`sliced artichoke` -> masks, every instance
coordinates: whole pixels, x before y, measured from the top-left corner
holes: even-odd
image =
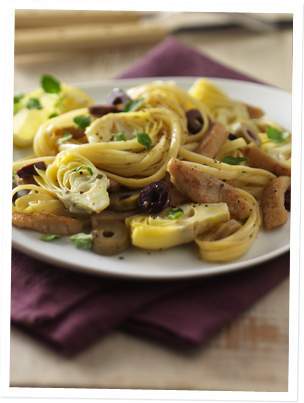
[[[53,163],[48,166],[46,171],[37,170],[38,173],[37,180],[40,186],[54,193],[55,196],[60,199],[70,212],[78,214],[90,214],[94,212],[99,212],[103,210],[108,206],[110,201],[107,189],[109,186],[109,181],[105,173],[99,170],[87,159],[75,153],[68,151],[64,151],[59,153]]]
[[[176,218],[172,219],[168,217],[168,209],[163,210],[159,215],[152,215],[142,214],[132,217],[126,219],[126,224],[131,236],[131,241],[133,245],[141,248],[154,250],[159,249],[168,248],[193,241],[198,235],[205,231],[210,229],[214,225],[221,222],[225,222],[229,220],[230,214],[226,203],[194,204],[187,203],[179,206],[183,213]]]

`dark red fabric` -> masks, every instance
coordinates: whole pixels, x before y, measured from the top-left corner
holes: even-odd
[[[219,276],[197,279],[159,282],[122,280],[93,276],[62,269],[37,260],[13,249],[12,256],[11,315],[12,323],[52,347],[65,356],[72,356],[99,339],[114,328],[118,328],[155,337],[171,344],[182,346],[200,346],[232,320],[278,284],[289,275],[289,253],[255,267]],[[169,37],[119,77],[188,76],[204,76],[230,78],[250,81],[254,80],[217,63],[191,49]]]

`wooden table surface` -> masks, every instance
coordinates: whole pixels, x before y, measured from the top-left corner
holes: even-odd
[[[252,391],[288,391],[288,371],[289,283],[287,279],[222,331],[207,344],[191,352],[182,352],[150,339],[118,331],[114,331],[72,359],[66,359],[13,327],[11,333],[10,386],[40,387],[144,389],[211,390]],[[218,61],[272,85],[291,91],[292,79],[292,28],[265,33],[257,33],[238,28],[226,30],[197,31],[175,34],[177,38]],[[80,82],[108,79],[120,73],[153,47],[155,43],[127,46],[118,46],[107,49],[101,49],[28,55],[15,55],[15,92],[38,85],[39,78],[42,73],[50,73],[66,82]]]

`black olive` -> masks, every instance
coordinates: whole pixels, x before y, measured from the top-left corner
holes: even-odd
[[[114,88],[107,98],[106,103],[108,105],[112,105],[125,104],[131,100],[124,90],[118,88]]]
[[[204,123],[202,116],[199,110],[197,109],[189,109],[186,113],[186,115],[188,123],[187,127],[189,132],[192,134],[195,134],[202,130]]]
[[[153,182],[142,189],[139,195],[138,202],[139,206],[146,212],[151,213],[157,213],[165,209],[169,202],[170,193],[167,187],[161,182]]]
[[[286,210],[291,211],[291,190],[290,188],[285,192],[284,199],[284,205]]]
[[[88,106],[89,113],[93,115],[96,115],[101,117],[109,113],[115,113],[119,112],[119,111],[116,106],[117,105],[90,105],[92,106]]]
[[[23,166],[22,168],[18,169],[16,173],[20,178],[24,178],[34,176],[32,175],[37,175],[37,172],[35,168],[46,171],[46,166],[44,162],[42,161],[38,161],[40,162],[37,162]]]

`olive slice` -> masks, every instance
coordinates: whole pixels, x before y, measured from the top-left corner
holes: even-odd
[[[88,106],[89,113],[93,115],[95,115],[101,117],[108,114],[109,113],[118,113],[119,111],[116,106],[117,105],[90,105],[92,106]]]
[[[254,142],[259,146],[261,145],[261,141],[255,128],[246,122],[242,121],[235,123],[232,128],[236,136],[244,138],[247,143]]]
[[[284,195],[284,205],[286,210],[291,211],[291,190],[290,188],[288,189],[287,190]]]
[[[110,203],[108,208],[113,211],[126,211],[134,209],[139,206],[138,205],[138,199],[140,192],[141,191],[119,191],[121,192],[111,193],[110,196]]]
[[[148,185],[142,189],[139,196],[138,203],[141,209],[148,213],[156,214],[166,208],[169,202],[170,194],[169,190],[165,184],[161,182],[153,182]]]
[[[99,224],[96,228],[91,231],[91,233],[93,236],[92,250],[96,253],[105,256],[111,256],[121,252],[127,248],[129,244],[129,238],[128,231],[126,227],[122,222],[115,220],[105,220]]]
[[[204,123],[202,116],[199,110],[197,109],[190,109],[186,112],[187,122],[187,126],[188,130],[191,134],[195,134],[202,130]]]
[[[107,98],[106,103],[108,105],[115,105],[124,104],[130,101],[131,100],[124,90],[118,88],[114,88]]]
[[[17,170],[16,174],[21,178],[24,178],[29,177],[35,175],[37,175],[37,172],[35,168],[42,170],[46,170],[46,166],[44,162],[43,161],[39,161],[31,164],[26,165]]]

